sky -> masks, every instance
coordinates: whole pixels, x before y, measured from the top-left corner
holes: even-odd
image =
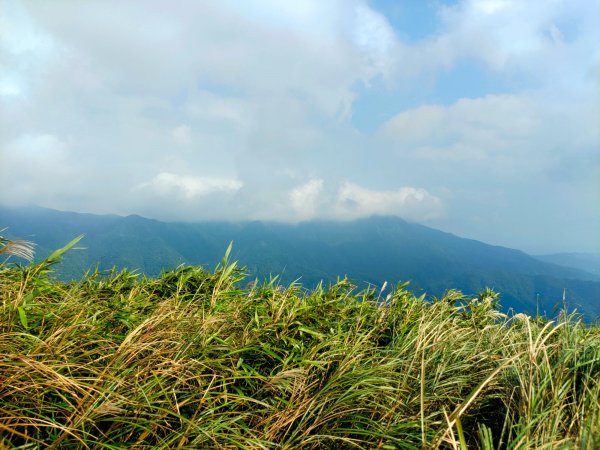
[[[600,0],[297,0],[61,1],[0,0],[0,205],[34,204],[55,209],[94,213],[133,214],[169,221],[236,220],[272,220],[292,222],[316,219],[350,220],[374,215],[394,215],[462,236],[536,253],[600,251]]]

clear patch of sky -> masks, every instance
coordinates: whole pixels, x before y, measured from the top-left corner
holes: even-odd
[[[552,29],[551,29],[545,33],[553,40],[557,38],[561,39],[565,43],[571,43],[577,38],[579,34],[579,30],[580,22],[573,17],[567,17],[563,18],[559,18],[554,24],[560,36],[552,36]]]
[[[437,33],[440,27],[441,21],[437,11],[444,6],[451,6],[458,3],[458,0],[406,0],[402,1],[396,0],[369,0],[370,7],[384,15],[390,24],[394,29],[399,38],[408,43],[419,41]]]
[[[369,87],[358,86],[356,90],[357,97],[353,105],[352,120],[353,126],[362,132],[369,134],[373,132],[386,121],[398,113],[424,105],[429,104],[448,106],[463,98],[476,98],[488,95],[514,93],[536,86],[535,80],[522,75],[511,75],[501,74],[488,70],[482,63],[471,60],[461,60],[450,70],[416,80],[409,85],[398,88],[393,88],[375,80]]]

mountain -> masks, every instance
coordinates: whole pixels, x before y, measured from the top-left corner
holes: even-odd
[[[0,207],[0,227],[10,227],[6,235],[32,240],[38,244],[37,257],[42,258],[81,233],[87,234],[81,245],[87,249],[69,252],[59,270],[61,278],[78,278],[88,269],[98,264],[101,270],[113,267],[136,269],[150,276],[158,275],[161,270],[184,264],[214,266],[221,258],[230,241],[235,242],[232,257],[248,268],[250,276],[261,279],[278,274],[284,284],[297,280],[307,287],[314,287],[320,280],[333,281],[338,276],[347,276],[361,285],[370,284],[380,286],[385,282],[411,281],[411,289],[432,296],[441,296],[446,289],[455,288],[473,295],[488,286],[501,293],[503,307],[531,313],[542,312],[552,315],[557,305],[561,306],[564,291],[569,305],[591,318],[600,315],[600,278],[587,272],[542,261],[517,250],[490,245],[477,241],[463,238],[395,217],[374,217],[350,222],[318,221],[290,224],[270,222],[241,222],[167,223],[136,216],[95,215],[56,211],[36,207],[16,208]]]
[[[535,255],[536,258],[542,261],[551,263],[565,267],[573,268],[587,272],[600,277],[600,253],[556,253],[558,254],[539,255]]]

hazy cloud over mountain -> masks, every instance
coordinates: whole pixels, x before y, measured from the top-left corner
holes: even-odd
[[[169,220],[238,219],[272,219],[294,221],[316,218],[350,219],[373,214],[393,214],[475,238],[534,251],[600,250],[600,31],[598,2],[481,0],[415,2],[342,0],[289,2],[261,1],[111,1],[93,2],[0,0],[0,203],[36,203],[46,207],[103,213],[138,214]]]

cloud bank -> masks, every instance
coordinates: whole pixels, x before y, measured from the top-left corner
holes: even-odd
[[[243,2],[183,1],[168,5],[160,1],[50,2],[0,0],[0,203],[35,203],[49,207],[101,213],[136,213],[167,220],[266,219],[293,221],[321,218],[348,220],[373,214],[394,214],[483,240],[535,250],[600,249],[600,201],[600,49],[594,2],[469,0],[429,4],[411,21],[436,24],[430,34],[414,36],[393,21],[393,2],[352,0],[277,2],[262,0]],[[396,4],[400,18],[409,11]]]

